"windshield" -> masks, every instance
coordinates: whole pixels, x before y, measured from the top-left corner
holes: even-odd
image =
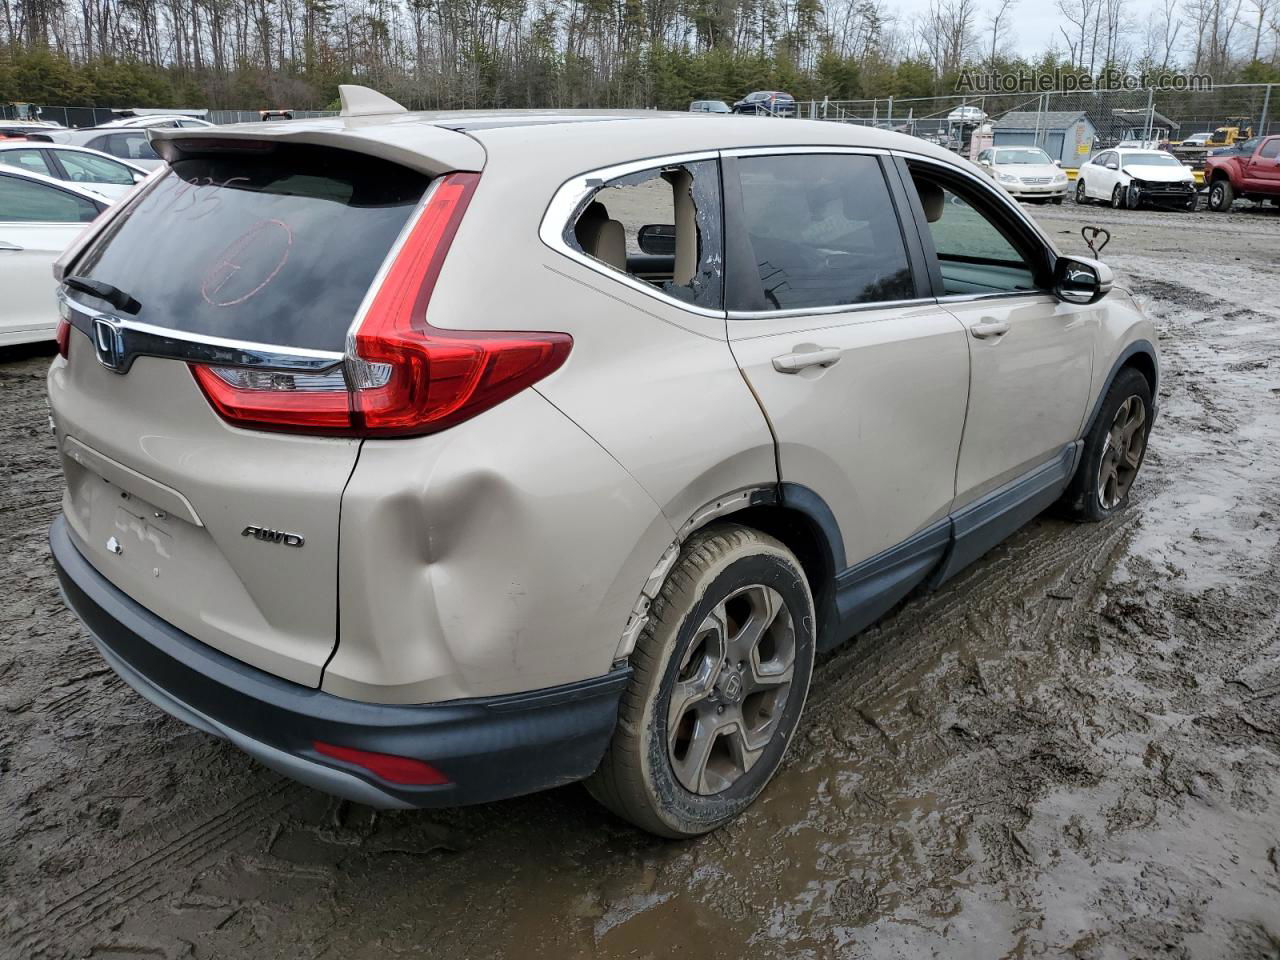
[[[1149,153],[1129,153],[1123,155],[1122,166],[1145,166],[1178,167],[1182,166],[1181,162],[1171,155],[1160,152],[1153,152]]]
[[[1043,165],[1052,164],[1052,161],[1045,151],[1037,148],[1023,148],[1021,149],[1003,149],[996,152],[995,163],[1000,164],[1030,164]]]
[[[208,336],[334,351],[343,350],[347,330],[379,268],[428,184],[427,177],[386,161],[331,148],[280,146],[269,151],[232,151],[177,159],[139,204],[110,223],[74,272],[116,287],[139,302],[137,321]]]

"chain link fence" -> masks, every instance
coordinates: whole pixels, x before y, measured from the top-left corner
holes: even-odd
[[[1238,84],[1197,91],[1121,90],[1061,93],[869,99],[852,101],[813,100],[797,104],[799,117],[880,127],[922,137],[966,155],[976,152],[974,145],[1038,145],[1069,170],[1077,168],[1096,152],[1125,142],[1169,149],[1192,167],[1200,167],[1208,150],[1231,145],[1251,137],[1280,132],[1280,84]]]
[[[68,128],[84,128],[97,126],[132,115],[133,111],[125,108],[85,107],[9,103],[0,105],[0,120],[34,120],[51,121]],[[178,107],[173,109],[175,113],[194,116],[219,125],[259,121],[261,116],[258,110],[196,110]],[[294,119],[334,116],[338,111],[295,111],[289,111]],[[148,109],[148,113],[165,113],[162,109]]]

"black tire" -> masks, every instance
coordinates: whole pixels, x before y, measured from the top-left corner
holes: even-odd
[[[1059,196],[1052,198],[1052,203],[1055,205],[1062,205],[1066,196]]]
[[[1191,212],[1195,212],[1198,207],[1198,194],[1193,193],[1190,197],[1188,197],[1184,204],[1184,210]]]
[[[1111,207],[1114,209],[1119,209],[1124,206],[1124,200],[1122,188],[1118,184],[1114,187],[1111,199]]]
[[[615,814],[656,835],[685,839],[712,831],[744,812],[775,773],[796,730],[810,683],[815,649],[813,600],[804,572],[793,554],[776,539],[741,525],[724,522],[694,533],[686,542],[650,609],[650,618],[637,641],[631,660],[633,675],[621,700],[617,728],[600,766],[585,785],[594,797]],[[761,736],[753,764],[723,777],[717,772],[715,786],[727,782],[722,789],[696,792],[686,786],[676,768],[680,737],[686,736],[688,753],[701,733],[696,718],[682,734],[690,715],[705,716],[710,727],[720,722],[715,714],[738,709],[745,724],[751,716],[747,703],[760,694],[739,683],[736,694],[725,678],[744,677],[742,663],[730,664],[720,658],[706,628],[716,608],[727,598],[724,637],[745,636],[750,620],[738,619],[736,635],[730,605],[761,590],[774,592],[777,613],[755,648],[753,663],[767,642],[771,643],[769,663],[782,662],[785,639],[767,639],[776,625],[787,628],[791,644],[791,673],[786,696],[771,702],[758,729]],[[668,731],[672,692],[677,683],[711,685],[706,677],[714,677],[714,688],[676,717],[678,728]],[[734,764],[734,744],[742,744],[730,726],[702,741],[712,745],[707,754],[726,770]],[[711,784],[709,771],[698,775],[698,784]],[[703,771],[712,770],[711,760],[703,762]]]
[[[1234,201],[1234,189],[1229,180],[1221,179],[1215,181],[1210,185],[1208,207],[1215,212],[1225,212],[1229,211]]]
[[[1125,191],[1125,206],[1131,210],[1138,210],[1141,204],[1141,193],[1131,184]]]
[[[1074,199],[1076,204],[1081,205],[1087,205],[1092,202],[1086,193],[1085,182],[1082,178],[1077,180],[1077,184]]]
[[[1060,502],[1064,512],[1071,518],[1084,522],[1096,522],[1123,511],[1128,505],[1132,484],[1144,461],[1152,422],[1151,405],[1151,388],[1145,376],[1133,367],[1120,370],[1108,391],[1099,412],[1086,437],[1080,463]],[[1116,501],[1105,505],[1102,494],[1103,457],[1114,447],[1108,440],[1114,438],[1113,429],[1121,406],[1129,402],[1136,397],[1143,409],[1143,421],[1135,435],[1140,436],[1140,446],[1132,473]]]

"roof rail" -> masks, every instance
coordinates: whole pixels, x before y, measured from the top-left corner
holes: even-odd
[[[340,117],[353,117],[402,113],[408,112],[405,107],[388,97],[370,88],[358,85],[344,84],[339,86],[341,106]]]

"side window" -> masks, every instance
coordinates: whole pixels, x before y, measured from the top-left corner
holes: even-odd
[[[123,156],[120,152],[121,141],[116,137],[108,135],[104,135],[95,138],[85,143],[86,147],[108,153],[114,156]]]
[[[1280,138],[1273,138],[1265,143],[1262,148],[1259,155],[1262,158],[1274,158],[1280,155]]]
[[[76,182],[81,182],[130,185],[134,182],[132,174],[128,168],[121,164],[103,157],[66,150],[57,152],[57,156],[67,174],[67,179]]]
[[[1003,222],[1000,215],[977,189],[935,179],[920,171],[913,169],[913,180],[929,225],[929,233],[939,263],[945,293],[949,295],[973,295],[1036,290],[1036,256],[1026,240],[1020,238]]]
[[[142,131],[131,131],[118,137],[123,141],[117,151],[113,151],[114,155],[127,159],[159,159],[153,148],[152,148],[146,133]]]
[[[9,166],[50,176],[54,175],[48,166],[40,150],[34,149],[17,149],[13,150],[0,151],[0,163]]]
[[[98,208],[88,200],[58,188],[24,179],[0,174],[0,222],[51,222],[58,223],[89,222],[97,216]]]
[[[721,309],[723,268],[720,185],[717,161],[709,160],[648,170],[609,181],[590,196],[565,232],[565,241],[572,247],[605,264],[682,301],[710,309]]]
[[[739,158],[737,162],[742,197],[743,225],[757,276],[736,279],[732,308],[785,310],[827,307],[911,299],[916,293],[898,218],[877,157],[839,154],[798,154]]]

